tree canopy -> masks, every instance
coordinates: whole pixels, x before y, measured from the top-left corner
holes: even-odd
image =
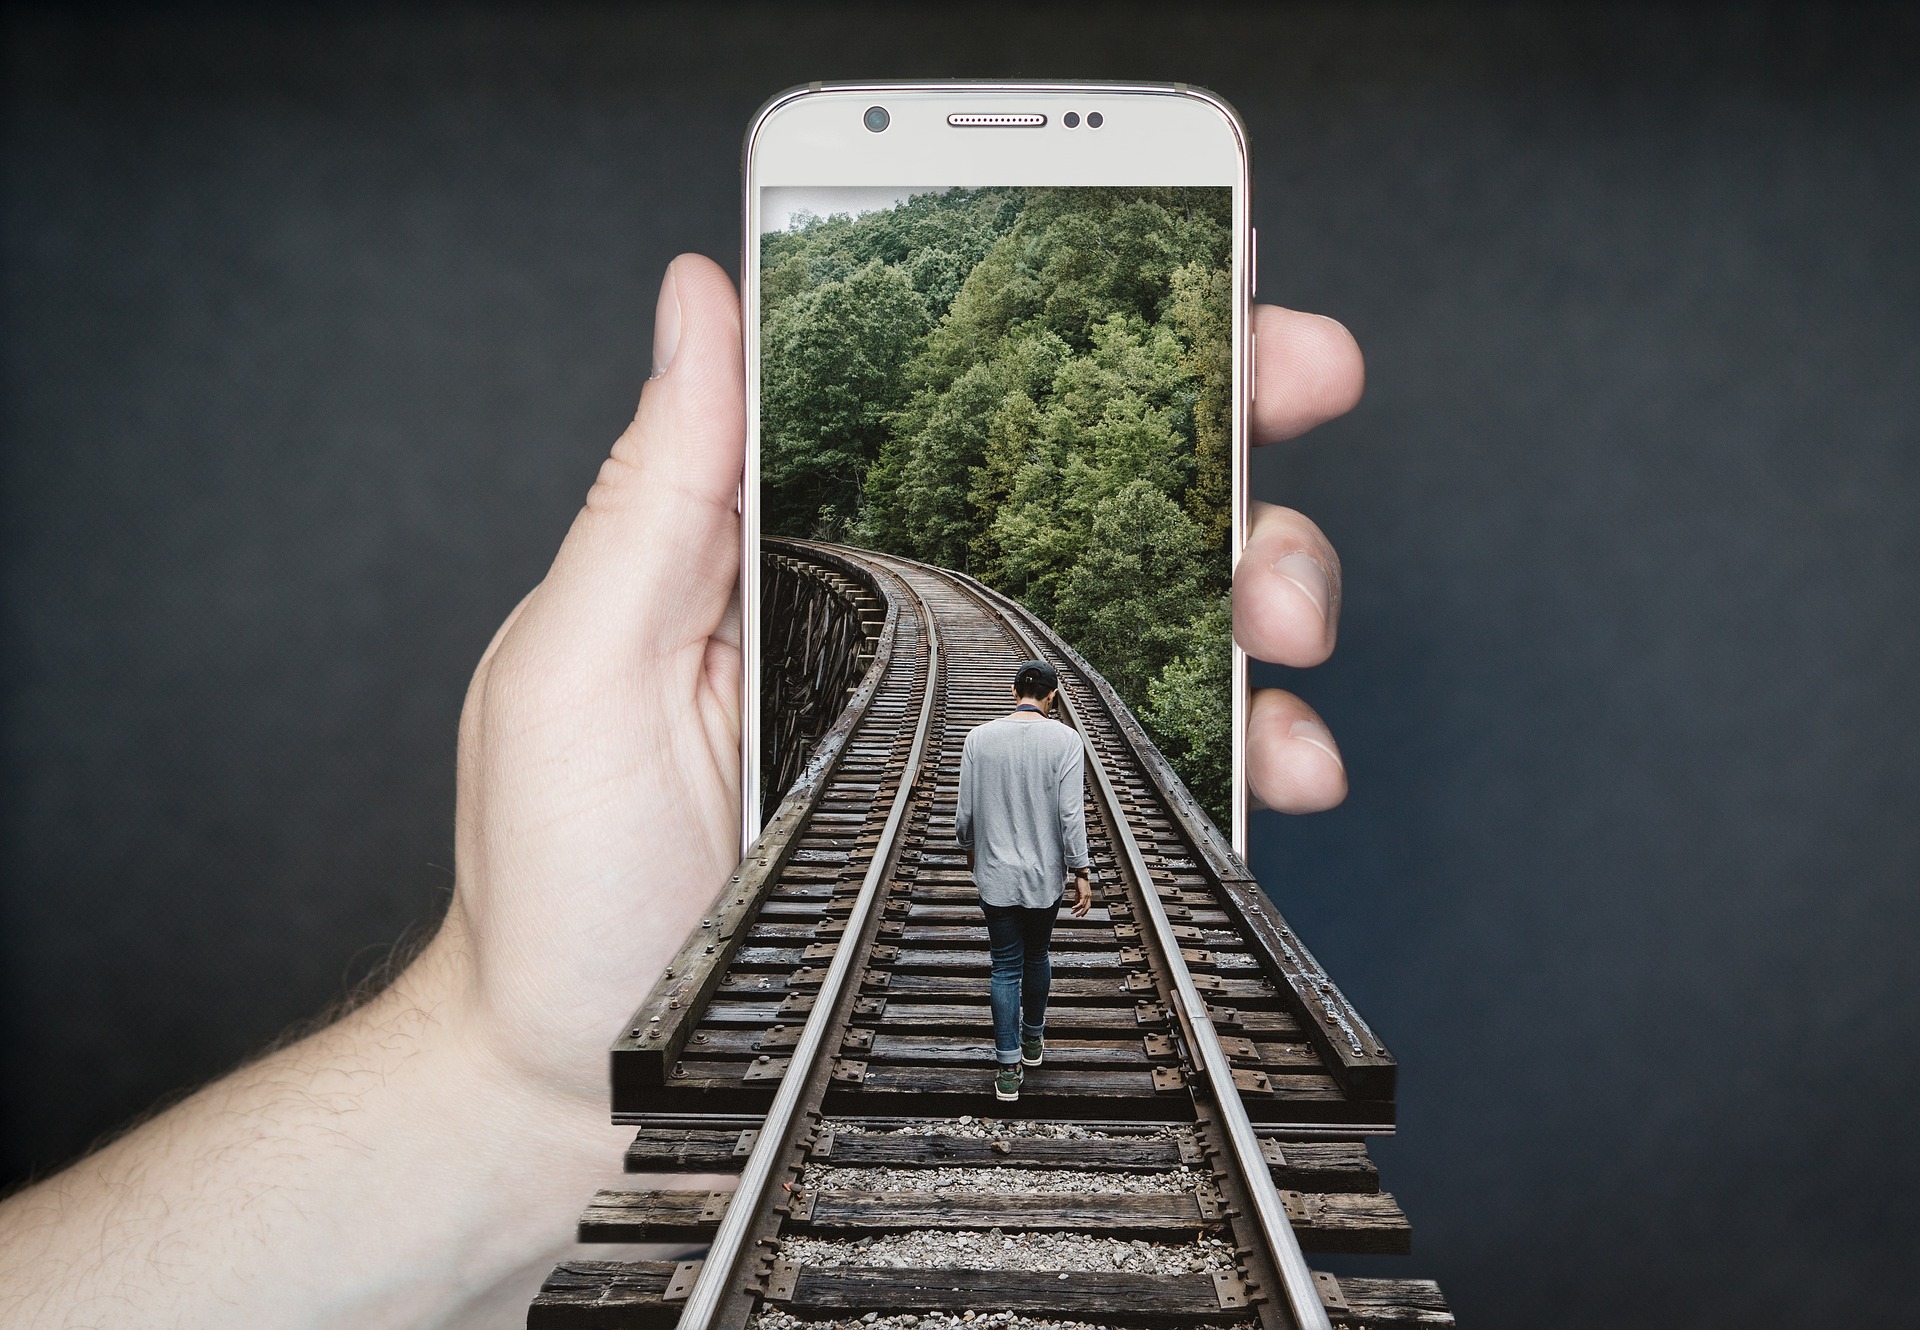
[[[844,541],[961,569],[1021,600],[1061,633],[1115,686],[1216,821],[1227,822],[1231,760],[1230,467],[1230,192],[1220,188],[1009,188],[944,191],[861,216],[804,217],[761,240],[761,448],[763,525],[766,532]]]

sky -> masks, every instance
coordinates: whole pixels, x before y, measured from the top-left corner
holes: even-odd
[[[891,208],[918,194],[941,192],[945,186],[783,186],[763,188],[761,200],[761,234],[788,230],[796,213],[807,212],[820,216],[842,213],[857,215]]]

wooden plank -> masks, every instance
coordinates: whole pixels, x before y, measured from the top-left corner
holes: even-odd
[[[990,973],[991,957],[987,950],[949,950],[915,946],[910,943],[902,946],[897,959],[887,962],[885,967],[898,972],[960,971],[984,976]],[[1061,972],[1121,972],[1123,968],[1118,950],[1056,949],[1049,953],[1056,979]]]
[[[554,1267],[529,1309],[526,1324],[529,1330],[667,1330],[676,1323],[685,1302],[664,1303],[662,1297],[676,1266],[672,1262],[566,1261]]]
[[[871,1063],[859,1090],[862,1097],[966,1095],[991,1094],[992,1065],[983,1064],[972,1067],[898,1066]],[[1156,1093],[1147,1068],[1082,1070],[1045,1067],[1029,1069],[1022,1087],[1022,1099],[1052,1096],[1086,1097],[1107,1099],[1138,1098],[1152,1103]],[[875,1107],[869,1111],[896,1111]]]
[[[980,925],[982,913],[977,901],[970,905],[936,904],[913,903],[907,914],[909,925],[917,924]],[[1087,915],[1078,920],[1071,920],[1071,916],[1064,916],[1056,924],[1056,929],[1069,926],[1069,922],[1082,926],[1102,925],[1112,922],[1112,917],[1107,907],[1096,904]]]
[[[990,1008],[983,1003],[974,1004],[904,1001],[889,998],[878,1019],[883,1028],[933,1029],[990,1033],[993,1027]],[[1140,1024],[1134,1006],[1117,1005],[1104,1007],[1050,1005],[1047,1020],[1048,1032],[1112,1032],[1122,1034],[1159,1032],[1167,1029],[1164,1017],[1150,1024]]]
[[[793,1296],[778,1306],[795,1315],[835,1320],[840,1312],[998,1312],[1123,1323],[1129,1320],[1226,1322],[1235,1318],[1219,1309],[1214,1281],[1205,1273],[1161,1277],[1113,1272],[1035,1272],[969,1269],[839,1267],[834,1269],[806,1268],[797,1271]],[[666,1330],[676,1322],[685,1303],[663,1303],[662,1296],[676,1266],[670,1262],[566,1261],[554,1267],[528,1313],[527,1330]],[[1335,1326],[1452,1330],[1454,1319],[1436,1283],[1426,1280],[1317,1276],[1315,1281]]]
[[[1406,1254],[1410,1251],[1410,1225],[1391,1193],[1306,1193],[1282,1190],[1289,1219],[1306,1251],[1343,1253]]]
[[[625,1169],[629,1172],[716,1171],[738,1171],[743,1158],[734,1151],[741,1135],[740,1130],[674,1129],[641,1128],[625,1152]]]
[[[582,1242],[641,1242],[700,1241],[712,1234],[731,1194],[700,1191],[606,1189],[597,1192],[578,1221],[578,1240]]]
[[[822,1268],[804,1267],[797,1272],[794,1293],[783,1309],[798,1315],[830,1317],[837,1313],[891,1312],[1009,1312],[1098,1321],[1192,1321],[1222,1323],[1243,1319],[1245,1312],[1222,1312],[1215,1282],[1210,1274],[1154,1275],[1119,1272],[1029,1272],[1012,1270],[854,1267]]]
[[[985,1000],[990,989],[986,970],[972,975],[938,975],[894,974],[883,991],[888,995],[911,996],[918,998],[952,998]],[[1110,978],[1058,976],[1052,985],[1051,994],[1054,999],[1071,1000],[1103,999],[1130,1004],[1146,994],[1129,992],[1121,975]]]
[[[721,999],[711,1000],[701,1015],[698,1029],[709,1029],[723,1025],[753,1027],[767,1027],[783,1021],[779,999],[754,998],[745,1000]]]
[[[818,1231],[879,1232],[924,1229],[952,1230],[1073,1231],[1123,1235],[1188,1234],[1224,1221],[1204,1214],[1194,1193],[914,1192],[875,1192],[821,1189],[810,1194],[810,1210],[802,1215],[799,1200],[789,1226]],[[1394,1198],[1388,1193],[1287,1193],[1289,1218],[1305,1251],[1336,1253],[1406,1254],[1410,1247],[1410,1229]]]
[[[936,1064],[958,1064],[981,1068],[993,1062],[996,1054],[994,1038],[989,1034],[969,1036],[880,1033],[873,1038],[870,1050],[859,1055],[873,1062]],[[1045,1047],[1045,1067],[1119,1067],[1140,1068],[1150,1066],[1142,1040],[1089,1040],[1048,1038]],[[1156,1061],[1172,1061],[1170,1056]]]
[[[1223,1019],[1218,1006],[1209,1003],[1209,1011],[1222,1031],[1254,1036],[1285,1037],[1300,1037],[1304,1029],[1295,1014],[1274,1009],[1251,1008],[1244,1006],[1233,1008],[1234,1014],[1231,1019]]]
[[[1363,1142],[1287,1141],[1263,1138],[1262,1147],[1267,1156],[1271,1173],[1280,1188],[1323,1193],[1341,1192],[1370,1193],[1379,1191],[1379,1174]]]
[[[1436,1282],[1430,1280],[1339,1277],[1315,1271],[1315,1281],[1333,1324],[1343,1330],[1361,1327],[1420,1327],[1426,1330],[1449,1330],[1457,1324]]]
[[[790,1023],[781,1023],[760,1029],[733,1026],[719,1027],[702,1027],[693,1034],[686,1047],[686,1056],[691,1059],[709,1060],[750,1059],[764,1052],[771,1055],[790,1056],[803,1021],[797,1018]]]
[[[988,944],[984,925],[965,926],[941,924],[910,924],[895,935],[883,935],[883,940],[907,946],[962,947],[984,950]],[[1117,947],[1122,945],[1111,926],[1067,927],[1063,921],[1053,929],[1051,947],[1056,953],[1063,948]]]

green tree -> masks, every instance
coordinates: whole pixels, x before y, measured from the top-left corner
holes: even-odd
[[[1231,432],[1232,378],[1231,349],[1231,285],[1228,270],[1192,261],[1172,273],[1169,320],[1184,342],[1181,365],[1197,387],[1193,418],[1195,462],[1194,480],[1186,498],[1188,511],[1201,526],[1209,551],[1225,552],[1231,529]]]
[[[1226,826],[1231,812],[1232,709],[1231,597],[1222,595],[1188,629],[1188,643],[1148,685],[1146,705],[1139,710],[1139,718],[1188,785],[1190,791],[1216,821]]]
[[[930,324],[925,302],[900,270],[873,260],[842,278],[826,281],[783,302],[769,317],[762,335],[761,456],[763,525],[769,532],[794,535],[838,535],[859,504],[863,472],[886,438],[888,418],[906,396],[902,369]]]
[[[1202,583],[1198,567],[1201,532],[1183,510],[1150,480],[1133,480],[1095,506],[1090,538],[1061,583],[1053,622],[1125,697],[1145,700],[1148,684],[1191,639],[1191,624],[1207,604],[1199,599]]]

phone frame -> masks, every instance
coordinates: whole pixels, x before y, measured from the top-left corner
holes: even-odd
[[[1254,354],[1251,314],[1255,272],[1249,143],[1239,114],[1217,94],[1187,84],[1078,81],[856,81],[806,84],[775,95],[755,114],[743,142],[743,228],[741,288],[748,431],[741,497],[741,849],[744,857],[760,832],[758,773],[760,686],[759,580],[759,255],[761,190],[776,186],[960,187],[998,185],[1217,186],[1232,189],[1232,361],[1230,566],[1236,571],[1244,548],[1248,517],[1248,457]],[[1236,853],[1244,857],[1247,831],[1246,726],[1250,704],[1245,651],[1232,642],[1232,826],[1226,830]],[[959,128],[945,124],[946,114],[1045,113],[1048,124],[1037,128]],[[1120,105],[1130,112],[1097,128],[1063,129],[1057,118],[1067,109],[1106,111]],[[886,101],[894,123],[878,134],[864,128],[860,114],[874,101]],[[945,152],[915,160],[911,148],[937,142]],[[785,142],[778,141],[782,117],[794,122]],[[895,113],[904,104],[915,112],[905,125]]]

